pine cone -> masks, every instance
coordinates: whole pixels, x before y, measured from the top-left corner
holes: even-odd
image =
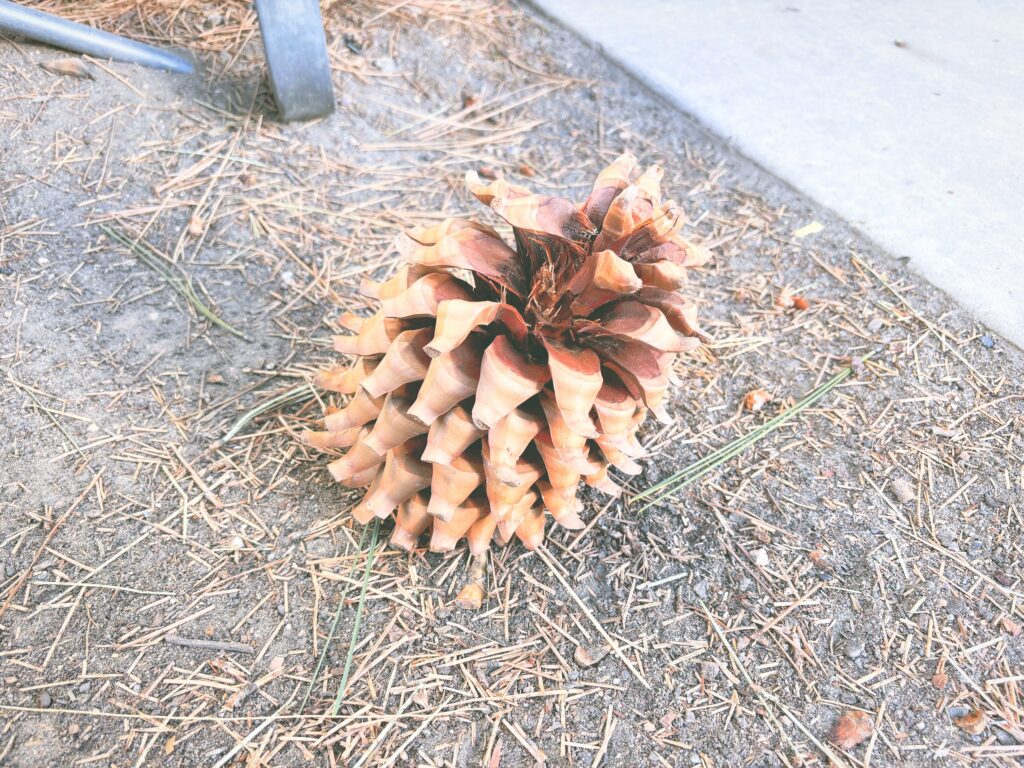
[[[635,437],[648,412],[668,423],[663,403],[676,353],[690,351],[701,344],[694,306],[675,293],[685,282],[685,268],[705,263],[709,252],[678,236],[684,219],[676,203],[660,201],[661,169],[655,165],[638,175],[634,156],[625,153],[601,172],[582,207],[560,198],[540,196],[500,179],[485,185],[472,171],[466,177],[471,192],[512,226],[514,249],[492,228],[475,222],[453,219],[400,236],[395,246],[407,263],[384,284],[365,283],[360,292],[379,301],[382,308],[369,319],[346,314],[341,324],[356,335],[335,337],[334,349],[357,358],[351,368],[321,371],[315,381],[322,388],[351,397],[344,409],[328,408],[323,432],[305,432],[307,443],[321,449],[350,448],[328,468],[343,485],[369,488],[352,515],[362,523],[395,515],[391,544],[408,549],[429,529],[431,550],[448,552],[464,537],[475,556],[485,554],[496,531],[502,545],[516,536],[531,550],[543,541],[546,511],[564,528],[582,528],[577,490],[580,479],[610,495],[621,492],[607,469],[636,475],[643,450]]]

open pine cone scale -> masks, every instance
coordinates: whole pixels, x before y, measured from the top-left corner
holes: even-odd
[[[501,179],[485,184],[472,172],[467,175],[469,190],[513,227],[514,248],[489,226],[455,218],[401,235],[395,247],[406,263],[385,283],[364,282],[360,292],[380,302],[380,310],[369,319],[345,314],[340,324],[355,335],[335,337],[335,351],[356,357],[351,367],[321,371],[314,382],[321,388],[351,397],[343,409],[328,408],[324,431],[303,433],[307,443],[322,450],[349,449],[328,466],[337,481],[368,490],[352,515],[360,522],[395,516],[392,544],[409,550],[428,531],[432,551],[449,551],[464,537],[475,555],[485,554],[494,536],[503,544],[517,537],[530,549],[543,542],[546,513],[567,529],[583,527],[577,490],[580,480],[610,495],[621,492],[607,470],[636,475],[643,452],[636,435],[648,412],[667,423],[664,401],[675,356],[702,343],[694,306],[676,293],[685,283],[686,268],[704,264],[709,252],[679,236],[684,216],[676,203],[660,200],[661,169],[655,165],[638,174],[635,158],[627,152],[602,171],[583,205],[536,194]]]

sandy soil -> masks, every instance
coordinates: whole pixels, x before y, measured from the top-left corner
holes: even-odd
[[[40,67],[67,54],[0,39],[0,765],[399,765],[578,766],[1015,765],[1023,756],[1024,598],[1024,357],[832,215],[756,168],[559,29],[522,6],[443,0],[337,3],[326,14],[338,99],[337,114],[311,126],[280,126],[261,78],[259,42],[248,3],[127,5],[113,0],[63,8],[108,29],[200,48],[203,75],[186,79],[119,64],[83,62],[90,79],[55,74]],[[454,606],[468,558],[379,548],[368,571],[366,605],[338,715],[327,718],[343,675],[370,543],[347,517],[358,496],[329,482],[324,460],[296,439],[322,412],[310,389],[274,405],[333,358],[329,341],[341,309],[370,309],[355,291],[362,276],[384,277],[397,261],[388,245],[398,230],[453,215],[484,215],[460,184],[465,170],[482,168],[579,199],[596,170],[625,147],[667,169],[664,186],[691,214],[690,232],[717,254],[689,288],[714,343],[680,363],[671,427],[646,430],[651,456],[627,497],[764,422],[853,360],[856,375],[770,437],[667,502],[648,508],[588,492],[585,531],[553,530],[543,555],[510,546],[493,559],[484,609],[469,613]],[[210,323],[117,234],[142,243],[240,335]],[[846,752],[829,739],[838,717],[862,710],[872,734]],[[744,395],[761,387],[774,397],[760,413],[743,410]],[[242,414],[271,405],[226,442],[221,439]],[[785,290],[807,298],[806,311],[777,306]],[[306,696],[324,646],[327,663]]]

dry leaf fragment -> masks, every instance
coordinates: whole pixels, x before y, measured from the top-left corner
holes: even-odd
[[[948,675],[943,671],[937,671],[931,679],[932,685],[937,689],[941,690],[948,684]]]
[[[189,235],[195,238],[198,238],[202,236],[205,230],[206,224],[205,220],[199,214],[194,214],[189,218],[188,229]]]
[[[795,309],[799,311],[805,310],[809,308],[809,303],[807,299],[792,292],[791,288],[785,287],[778,294],[774,302],[777,307],[784,309]]]
[[[861,743],[873,733],[873,722],[871,717],[865,712],[858,710],[851,710],[841,716],[835,723],[829,735],[829,740],[844,750],[849,750]]]
[[[70,76],[82,79],[93,79],[93,75],[79,58],[71,57],[49,61],[41,62],[40,66],[45,70],[55,74]]]
[[[954,717],[954,723],[965,732],[974,735],[982,733],[987,726],[987,719],[984,712],[978,708],[974,708],[964,715],[959,717]]]
[[[598,646],[588,647],[580,644],[574,651],[573,658],[576,663],[583,667],[591,667],[597,664],[608,655],[610,649],[606,646]]]
[[[496,742],[494,749],[488,762],[488,768],[499,768],[501,760],[502,750],[502,743],[500,740]]]
[[[751,412],[756,412],[761,410],[766,404],[772,400],[771,394],[763,389],[756,389],[747,393],[744,399],[744,407]]]
[[[167,739],[166,743],[165,741],[164,752],[165,756],[168,756],[172,754],[175,748],[176,736],[172,733]]]
[[[828,571],[834,571],[835,568],[823,551],[816,549],[809,552],[808,556],[816,566]]]
[[[825,228],[820,222],[814,220],[804,226],[797,229],[792,233],[794,238],[803,238],[821,231]]]

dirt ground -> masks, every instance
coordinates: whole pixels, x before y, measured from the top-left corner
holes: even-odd
[[[438,0],[336,2],[325,11],[339,109],[315,125],[278,125],[261,74],[261,50],[249,3],[39,3],[115,31],[199,50],[203,75],[186,79],[125,65],[85,61],[86,79],[41,68],[67,54],[0,38],[0,765],[23,766],[561,765],[578,766],[1017,765],[1024,757],[1024,357],[847,225],[752,165],[561,30],[520,4]],[[397,261],[388,245],[400,229],[481,210],[461,186],[465,170],[482,168],[580,200],[595,172],[623,148],[666,167],[664,186],[691,214],[690,233],[716,251],[688,288],[714,343],[679,363],[670,428],[648,427],[646,471],[629,484],[637,492],[770,418],[852,361],[856,374],[795,420],[668,502],[647,509],[587,491],[584,531],[553,530],[543,554],[510,545],[492,560],[484,609],[467,613],[453,601],[466,576],[467,556],[379,549],[369,569],[365,611],[338,715],[328,715],[342,679],[369,547],[347,515],[358,495],[330,482],[323,458],[296,439],[323,408],[308,389],[282,405],[274,401],[327,363],[340,309],[371,309],[354,291],[363,276],[384,277]],[[144,242],[240,335],[210,323],[117,235]],[[872,734],[846,752],[828,739],[837,717],[861,711]],[[743,410],[744,394],[762,387],[774,398],[759,414]],[[263,404],[270,406],[227,441],[221,440],[240,416]],[[806,311],[777,306],[785,290],[807,298]],[[324,644],[328,659],[303,707]],[[615,647],[604,658],[599,622]]]

